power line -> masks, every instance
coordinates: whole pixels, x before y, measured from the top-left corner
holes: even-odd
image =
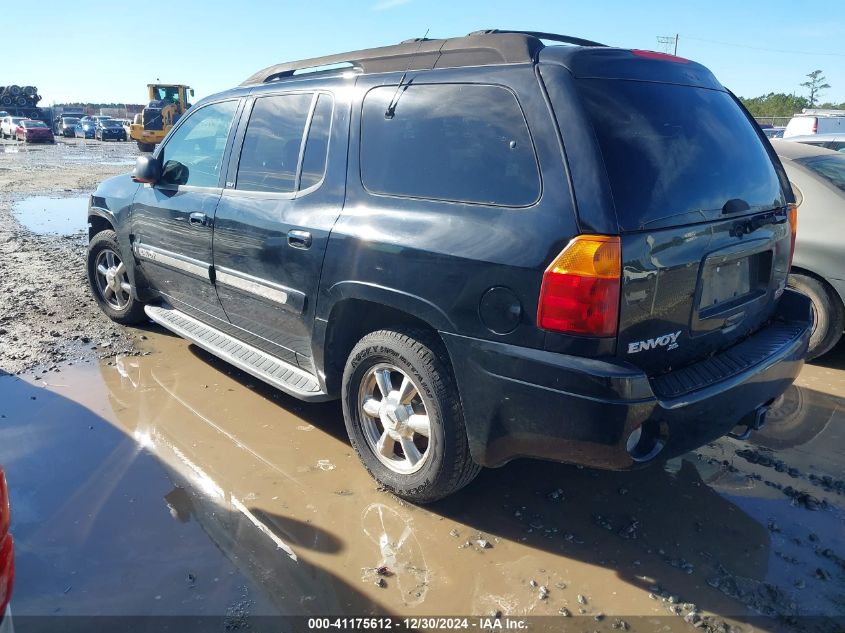
[[[754,46],[706,39],[689,36],[685,36],[685,39],[720,45],[736,47],[763,51],[790,54],[795,54],[817,56],[845,57],[845,53],[815,52],[779,49]]]

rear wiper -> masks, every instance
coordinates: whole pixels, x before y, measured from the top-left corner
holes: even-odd
[[[751,206],[744,199],[738,198],[734,198],[729,200],[723,205],[721,210],[723,214],[729,214],[745,212],[751,210]]]

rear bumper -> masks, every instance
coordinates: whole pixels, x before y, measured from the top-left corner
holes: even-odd
[[[690,389],[676,387],[670,393],[663,379],[652,380],[640,370],[623,362],[576,357],[443,333],[455,370],[473,459],[483,466],[496,467],[518,457],[532,457],[612,469],[628,469],[640,466],[645,455],[628,449],[628,439],[638,428],[645,434],[660,436],[662,458],[682,454],[724,435],[739,423],[748,423],[757,410],[784,392],[801,370],[809,339],[811,319],[810,300],[797,292],[787,291],[780,301],[773,323],[742,342],[754,351],[753,363],[746,367],[734,364],[734,370],[718,375],[702,366],[714,379],[705,383],[686,381]]]
[[[130,128],[130,135],[133,140],[146,143],[157,144],[161,142],[165,135],[165,130],[147,130],[142,125],[134,124]]]

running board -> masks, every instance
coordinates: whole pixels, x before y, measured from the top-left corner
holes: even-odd
[[[283,391],[303,400],[328,400],[328,396],[321,389],[316,377],[303,370],[265,352],[244,343],[235,338],[167,305],[146,305],[145,313],[155,322],[227,362]]]

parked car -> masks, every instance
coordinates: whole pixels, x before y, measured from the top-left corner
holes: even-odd
[[[47,124],[42,121],[30,120],[22,120],[17,128],[15,138],[20,141],[29,143],[38,142],[55,143],[55,138],[52,131]]]
[[[85,116],[81,118],[74,128],[74,137],[77,138],[91,139],[95,138],[96,122],[92,117]]]
[[[416,502],[430,502],[465,486],[485,467],[528,456],[612,469],[632,468],[692,449],[733,430],[742,437],[763,423],[767,406],[791,384],[804,362],[811,324],[810,299],[786,288],[796,224],[791,188],[775,153],[749,114],[705,67],[685,59],[647,51],[615,49],[576,38],[541,34],[576,46],[545,46],[538,35],[520,32],[484,32],[447,40],[426,40],[273,66],[249,77],[243,85],[200,101],[183,116],[154,153],[140,156],[133,173],[104,181],[89,200],[88,275],[94,298],[107,315],[124,325],[152,320],[302,401],[341,400],[348,437],[366,468],[383,487]]]
[[[841,236],[845,233],[845,155],[839,152],[802,143],[794,143],[790,140],[773,143],[789,178],[796,196],[801,227],[797,239],[793,265],[788,284],[809,296],[812,301],[815,318],[809,348],[808,358],[815,358],[827,352],[837,344],[845,328],[845,249]]]
[[[126,141],[127,139],[126,133],[121,123],[118,121],[110,119],[101,119],[96,122],[95,133],[95,138],[103,141],[108,140]]]
[[[71,137],[75,135],[75,126],[80,122],[80,117],[72,116],[61,116],[56,123],[56,134],[60,135],[63,137]]]
[[[841,133],[820,134],[799,136],[793,136],[786,139],[792,142],[797,142],[824,148],[836,151],[841,151],[845,150],[845,130]]]
[[[11,613],[9,606],[13,588],[15,567],[14,562],[14,545],[12,536],[10,532],[10,508],[8,491],[4,471],[0,466],[0,633],[12,633]]]
[[[782,138],[786,127],[769,127],[762,130],[767,138]]]
[[[801,114],[794,115],[787,124],[782,138],[812,134],[845,133],[845,110],[813,109],[804,109]]]
[[[16,131],[21,121],[25,120],[25,117],[13,116],[9,115],[0,120],[0,136],[5,139],[11,139],[15,138]]]
[[[121,119],[120,121],[123,128],[126,134],[126,138],[127,140],[131,138],[130,131],[130,127],[132,123],[132,121],[128,119]]]

